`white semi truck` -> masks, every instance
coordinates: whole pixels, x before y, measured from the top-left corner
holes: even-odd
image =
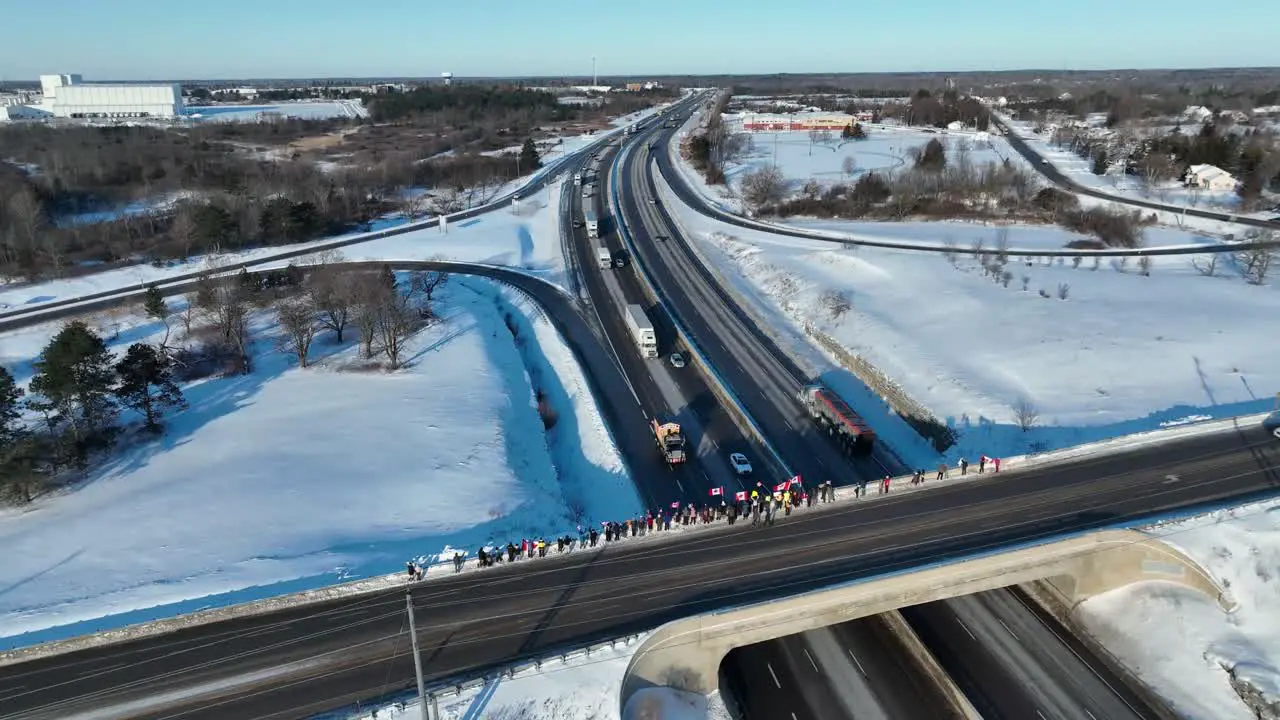
[[[599,220],[596,214],[593,201],[588,200],[585,204],[584,211],[583,210],[586,229],[589,237],[594,239],[599,237]]]
[[[627,325],[633,336],[642,357],[649,358],[658,358],[658,353],[656,334],[653,326],[642,306],[635,304],[629,304],[626,308],[625,316]]]

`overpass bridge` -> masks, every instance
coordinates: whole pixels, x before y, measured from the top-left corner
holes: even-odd
[[[1173,582],[1204,594],[1229,613],[1236,605],[1227,592],[1199,564],[1178,549],[1153,536],[1134,530],[1103,530],[1001,552],[980,555],[910,571],[853,582],[771,602],[742,606],[682,619],[660,627],[638,648],[624,675],[620,696],[621,717],[662,720],[646,689],[664,688],[705,695],[717,690],[720,664],[732,649],[917,605],[1038,580],[1066,608],[1072,609],[1091,597],[1141,581]]]

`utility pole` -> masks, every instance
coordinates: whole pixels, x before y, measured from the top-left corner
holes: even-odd
[[[411,639],[417,687],[420,705],[421,720],[430,720],[430,712],[425,694],[423,677],[415,620],[411,591],[406,591],[406,601]]]
[[[598,86],[597,59],[594,55],[592,58],[593,72],[593,87]]]

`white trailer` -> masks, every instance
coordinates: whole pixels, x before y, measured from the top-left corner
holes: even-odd
[[[629,304],[626,308],[625,316],[628,327],[643,358],[658,358],[658,352],[656,336],[654,328],[642,307],[637,304]]]
[[[586,229],[589,237],[594,239],[599,237],[599,223],[594,206],[594,202],[588,201],[583,211]]]
[[[613,259],[610,250],[601,243],[597,242],[595,248],[598,264],[601,269],[609,269],[613,267]]]
[[[576,172],[573,176],[573,184],[576,186],[580,186],[582,183],[582,172]]]

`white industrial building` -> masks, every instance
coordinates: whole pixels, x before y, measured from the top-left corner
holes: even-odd
[[[73,74],[43,75],[40,78],[43,95],[42,108],[59,118],[173,118],[183,113],[183,106],[181,86],[177,84],[130,84],[84,83],[81,75]]]

